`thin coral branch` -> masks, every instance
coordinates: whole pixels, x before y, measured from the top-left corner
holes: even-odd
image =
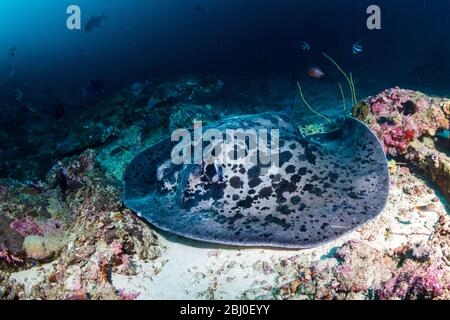
[[[342,83],[338,83],[340,90],[343,101],[344,114],[346,114],[346,102],[344,93],[343,88],[341,84]]]
[[[347,79],[351,92],[353,106],[354,104],[355,106],[356,102],[354,91],[354,87],[351,79],[343,70],[331,57],[324,53],[322,53],[327,59],[333,63],[336,67],[344,76]]]
[[[357,103],[356,91],[352,75],[352,73],[350,73],[350,77],[352,88],[352,92],[353,96],[352,98],[355,106]]]
[[[303,94],[303,92],[300,84],[297,80],[297,84],[300,94],[302,100],[309,109],[314,113],[320,117],[324,119],[329,122],[333,122],[325,116],[314,110],[309,104],[306,100]]]

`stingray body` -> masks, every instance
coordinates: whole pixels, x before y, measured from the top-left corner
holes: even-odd
[[[339,130],[325,134],[303,137],[295,124],[287,117],[276,112],[227,118],[210,126],[225,134],[230,129],[277,129],[279,133],[278,147],[270,151],[277,153],[278,163],[264,164],[238,159],[234,164],[226,163],[220,156],[212,164],[174,164],[171,160],[171,153],[176,144],[169,139],[155,145],[138,155],[129,165],[124,176],[124,203],[144,219],[159,228],[181,236],[213,243],[242,246],[261,246],[291,248],[308,248],[338,238],[374,218],[382,211],[386,204],[389,190],[389,178],[387,162],[381,144],[367,126],[354,118],[347,118]]]

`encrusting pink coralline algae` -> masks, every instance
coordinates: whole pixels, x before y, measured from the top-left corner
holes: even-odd
[[[430,97],[416,91],[401,89],[397,87],[386,90],[375,96],[368,98],[353,108],[353,115],[368,124],[370,127],[380,139],[384,146],[385,152],[393,156],[404,155],[407,151],[408,147],[412,141],[426,134],[433,136],[440,130],[444,130],[449,128],[449,121],[445,112],[445,107],[447,104],[444,99]]]

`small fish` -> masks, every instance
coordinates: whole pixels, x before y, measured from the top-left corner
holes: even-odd
[[[23,99],[23,95],[20,89],[16,89],[16,100],[17,102],[21,102]]]
[[[92,31],[96,28],[98,28],[100,27],[103,20],[107,18],[104,12],[102,15],[103,16],[94,16],[90,18],[86,24],[85,28],[85,32],[88,33]]]
[[[11,58],[15,56],[17,51],[17,49],[15,46],[11,48],[9,52],[9,55]]]
[[[359,54],[363,52],[363,48],[361,44],[361,42],[358,42],[353,45],[352,50],[353,54],[355,55]]]
[[[432,203],[431,203],[427,205],[421,205],[415,206],[416,209],[423,212],[428,212],[436,210],[436,205],[435,205]]]
[[[311,45],[307,42],[306,41],[302,41],[301,43],[300,41],[300,45],[301,49],[305,51],[305,50],[307,51],[311,49]]]
[[[321,78],[325,76],[325,73],[318,67],[312,67],[308,69],[307,73],[309,77],[320,80]]]

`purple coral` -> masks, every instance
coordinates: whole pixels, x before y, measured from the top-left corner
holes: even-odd
[[[372,112],[378,114],[382,113],[385,109],[385,105],[381,103],[377,102],[372,105]]]
[[[377,294],[380,299],[388,299],[397,298],[406,299],[429,298],[436,298],[443,294],[444,290],[450,286],[450,283],[446,283],[444,275],[444,269],[438,266],[431,265],[424,267],[418,267],[410,262],[406,262],[399,272],[394,275],[393,278],[386,282],[381,289],[377,290]]]
[[[119,289],[118,292],[119,297],[123,300],[135,300],[139,297],[140,293],[132,292],[127,292],[123,289]]]
[[[28,218],[24,218],[13,221],[10,226],[13,230],[19,233],[24,237],[35,235],[43,236],[44,234],[43,230],[40,228],[38,224],[29,218],[27,217]]]
[[[369,110],[357,109],[362,106],[356,108],[355,113],[359,114],[359,118],[367,123],[380,139],[384,146],[385,152],[394,156],[406,154],[409,146],[413,140],[427,133],[433,132],[437,132],[441,129],[447,129],[449,126],[449,122],[440,106],[440,101],[426,96],[418,92],[397,88],[393,88],[384,91],[377,95],[366,99],[364,105],[368,106]]]

